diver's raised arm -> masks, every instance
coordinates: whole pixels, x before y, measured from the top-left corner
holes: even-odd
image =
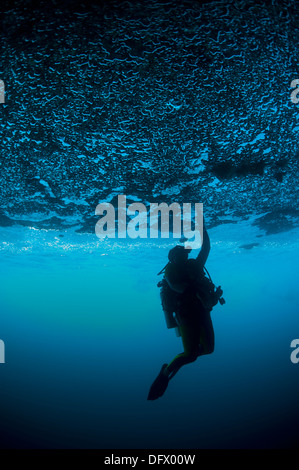
[[[210,249],[210,239],[204,223],[203,224],[203,241],[201,249],[196,259],[201,266],[203,267],[205,264],[209,255]]]

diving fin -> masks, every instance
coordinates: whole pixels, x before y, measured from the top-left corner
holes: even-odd
[[[159,374],[153,383],[150,389],[147,400],[155,400],[163,395],[166,390],[168,385],[169,379],[164,373],[164,371],[167,366],[167,364],[163,364],[162,368]]]

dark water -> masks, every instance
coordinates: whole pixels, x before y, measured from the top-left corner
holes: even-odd
[[[186,366],[174,378],[164,396],[154,403],[146,400],[150,385],[164,362],[168,362],[183,349],[173,330],[166,329],[156,286],[157,274],[167,257],[168,244],[122,243],[100,244],[94,235],[70,235],[63,242],[55,232],[25,231],[21,233],[11,229],[2,232],[1,307],[0,332],[6,348],[6,363],[0,365],[1,387],[1,426],[4,437],[3,445],[26,447],[168,448],[293,447],[298,439],[298,403],[299,365],[290,361],[290,342],[299,336],[297,273],[298,259],[298,232],[270,236],[251,250],[239,249],[240,243],[253,238],[248,225],[227,225],[224,229],[216,228],[210,231],[212,248],[207,265],[216,283],[223,285],[227,304],[214,309],[213,318],[216,340],[215,353]]]

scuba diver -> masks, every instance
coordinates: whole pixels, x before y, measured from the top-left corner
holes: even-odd
[[[183,353],[179,354],[168,364],[164,364],[158,376],[151,386],[147,400],[155,400],[163,395],[167,388],[169,382],[183,365],[194,362],[199,356],[210,354],[214,351],[214,331],[210,314],[212,309],[217,303],[224,304],[223,293],[221,287],[216,288],[211,279],[205,275],[206,268],[204,267],[210,251],[210,239],[204,224],[202,247],[196,259],[187,259],[191,249],[179,245],[170,250],[168,256],[169,262],[159,274],[164,271],[164,279],[157,284],[161,289],[161,300],[168,328],[176,328],[179,336],[181,336],[184,349]]]

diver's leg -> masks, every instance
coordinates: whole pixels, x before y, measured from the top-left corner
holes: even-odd
[[[164,371],[164,373],[168,375],[168,379],[169,379],[173,378],[176,373],[178,372],[181,367],[189,363],[191,363],[195,361],[199,355],[199,350],[198,353],[188,353],[188,354],[184,352],[176,356],[173,360],[167,367]]]
[[[209,312],[198,317],[187,324],[181,325],[180,328],[181,336],[184,348],[184,352],[176,356],[168,365],[164,364],[158,376],[151,387],[148,400],[154,400],[162,396],[166,390],[170,379],[178,372],[181,367],[196,360],[199,356],[212,353],[214,349],[214,330]]]
[[[168,365],[164,370],[164,374],[168,374],[168,379],[173,378],[180,368],[186,364],[194,362],[200,354],[201,351],[199,346],[200,336],[200,330],[198,322],[193,322],[191,323],[180,326],[180,330],[184,351],[183,353],[177,355]]]
[[[210,312],[206,312],[188,325],[184,325],[180,327],[181,335],[184,348],[184,352],[176,356],[170,364],[164,370],[164,375],[168,374],[169,379],[173,378],[180,368],[185,365],[193,362],[200,356],[210,354],[214,351],[215,338],[213,325],[211,319]]]
[[[215,339],[214,330],[211,318],[210,312],[206,312],[202,317],[201,319],[200,336],[200,354],[198,355],[204,355],[213,353],[215,344]]]

